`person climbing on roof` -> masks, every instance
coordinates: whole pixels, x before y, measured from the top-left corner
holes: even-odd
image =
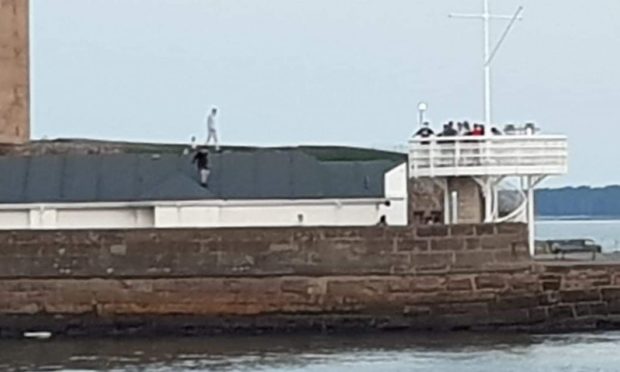
[[[206,147],[200,147],[200,148],[193,158],[191,163],[196,163],[201,185],[206,188],[208,185],[208,179],[210,174],[209,161],[209,153]]]

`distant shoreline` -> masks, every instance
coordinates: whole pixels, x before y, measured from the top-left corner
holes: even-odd
[[[536,216],[536,222],[576,222],[578,221],[591,222],[620,221],[620,216]]]

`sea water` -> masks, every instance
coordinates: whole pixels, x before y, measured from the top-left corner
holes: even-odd
[[[261,371],[278,372],[283,371],[304,372],[335,371],[373,372],[422,371],[445,372],[501,372],[522,371],[533,372],[580,371],[615,372],[620,370],[620,333],[548,335],[440,333],[410,335],[399,333],[393,334],[317,335],[237,337],[220,337],[160,339],[105,339],[26,341],[0,341],[0,371],[157,371]]]

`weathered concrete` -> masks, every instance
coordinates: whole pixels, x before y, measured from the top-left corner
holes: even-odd
[[[1,0],[0,5],[0,143],[7,144],[19,144],[27,142],[30,137],[29,111],[30,107],[29,98],[30,93],[29,84],[29,0]]]
[[[458,222],[467,224],[484,222],[483,221],[484,212],[483,211],[485,203],[481,194],[480,187],[472,177],[453,177],[448,179],[448,188],[450,193],[455,192],[457,193],[458,201],[458,205],[457,209],[458,213]]]
[[[254,332],[271,330],[382,329],[438,330],[469,329],[570,330],[615,327],[620,323],[620,265],[539,263],[531,261],[527,254],[525,225],[461,225],[404,228],[235,229],[83,232],[0,232],[0,333],[8,337],[30,329],[42,329],[67,334]]]

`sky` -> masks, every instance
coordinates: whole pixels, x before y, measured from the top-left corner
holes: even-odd
[[[436,127],[446,120],[483,119],[482,21],[448,18],[450,12],[481,12],[483,0],[31,0],[32,112],[33,138],[80,137],[153,142],[188,142],[192,134],[202,139],[207,135],[203,121],[206,110],[215,105],[220,109],[219,133],[225,144],[272,145],[337,144],[384,148],[403,146],[416,127],[417,103],[424,100],[429,106],[428,116]],[[493,63],[493,121],[500,123],[536,122],[546,133],[569,135],[570,173],[545,185],[602,185],[620,183],[620,47],[620,0],[490,0],[493,12],[511,14],[521,5],[525,6],[524,19],[517,23]],[[506,21],[493,22],[493,40],[498,39],[506,25]]]

